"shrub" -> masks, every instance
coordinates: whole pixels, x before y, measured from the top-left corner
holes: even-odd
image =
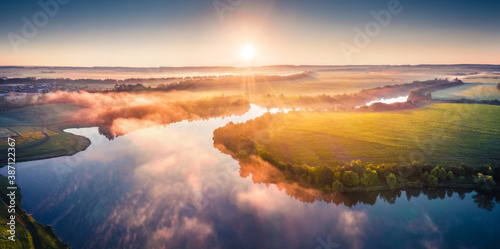
[[[415,181],[413,182],[407,182],[406,186],[408,187],[406,188],[420,188],[422,186],[420,182],[421,181]]]
[[[455,166],[457,165],[453,166],[452,166],[451,170],[454,174],[454,175],[458,176],[462,176],[465,175],[466,172],[465,171],[463,167],[459,166]]]
[[[480,173],[479,172],[477,177],[475,177],[474,181],[479,190],[486,191],[490,191],[493,187],[494,184],[493,177],[489,175],[484,175]]]
[[[431,170],[430,174],[434,176],[439,180],[446,180],[447,175],[446,174],[446,170],[444,168],[437,166],[435,168]]]
[[[334,173],[333,181],[334,180],[335,181],[336,180],[341,181],[341,173],[337,171],[337,172]]]
[[[396,176],[392,173],[390,173],[386,178],[387,183],[391,189],[393,189],[397,187],[397,180]]]
[[[344,190],[345,188],[343,183],[338,180],[335,180],[332,184],[332,191],[336,192],[340,192],[340,193],[344,192]]]
[[[448,180],[454,180],[454,175],[452,171],[448,171],[447,176]]]
[[[458,182],[461,183],[465,183],[466,181],[466,180],[465,176],[461,176],[458,178]]]
[[[429,175],[427,178],[427,183],[429,186],[430,187],[436,187],[438,184],[438,178],[433,175]]]
[[[361,179],[361,183],[365,186],[371,186],[376,184],[378,180],[378,176],[375,170],[371,170],[369,169],[367,170],[366,170]]]
[[[357,187],[359,184],[359,177],[357,173],[352,171],[347,171],[343,173],[342,181],[346,186],[351,187]]]

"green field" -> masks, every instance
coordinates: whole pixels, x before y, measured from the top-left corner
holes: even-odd
[[[27,161],[74,154],[86,148],[90,145],[90,141],[86,138],[63,132],[63,129],[71,127],[78,127],[83,124],[75,124],[70,118],[75,111],[80,108],[70,105],[57,105],[41,105],[25,107],[2,112],[0,112],[0,126],[1,130],[0,145],[0,151],[6,151],[7,147],[7,137],[10,136],[16,140],[16,161]],[[45,135],[45,133],[48,137],[48,141]],[[4,158],[1,154],[0,158]]]
[[[487,105],[447,104],[435,104],[418,109],[390,112],[364,113],[302,112],[291,112],[265,122],[259,126],[264,129],[253,134],[242,134],[251,136],[255,142],[257,148],[263,148],[277,160],[287,163],[302,165],[306,164],[313,167],[328,164],[332,164],[360,159],[364,162],[373,164],[388,163],[404,164],[413,161],[444,166],[464,163],[470,166],[482,166],[486,164],[500,164],[500,107]]]

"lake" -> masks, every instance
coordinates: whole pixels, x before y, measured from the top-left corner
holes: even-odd
[[[51,225],[58,236],[72,248],[307,248],[315,249],[338,248],[496,248],[500,240],[500,210],[492,200],[483,202],[482,208],[478,208],[478,197],[475,192],[465,193],[437,190],[434,198],[432,192],[416,195],[404,191],[377,195],[375,203],[359,202],[354,205],[337,205],[319,200],[303,203],[272,184],[255,184],[249,176],[245,178],[240,175],[238,162],[213,147],[213,130],[230,122],[243,122],[266,113],[266,109],[253,105],[245,115],[190,122],[184,122],[138,130],[110,141],[98,133],[98,128],[69,129],[68,132],[88,137],[93,142],[88,149],[73,156],[17,164],[17,183],[21,188],[23,206],[39,223]],[[0,173],[6,176],[6,168],[1,168]]]

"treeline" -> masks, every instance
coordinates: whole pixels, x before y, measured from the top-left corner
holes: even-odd
[[[241,80],[246,79],[250,79],[254,82],[268,82],[272,81],[295,80],[309,76],[310,72],[301,73],[283,76],[275,75],[233,75],[211,76],[172,77],[154,78],[130,78],[121,80],[117,79],[89,79],[91,78],[83,79],[57,78],[38,78],[34,77],[14,78],[0,78],[0,84],[41,84],[45,83],[64,84],[116,84],[120,85],[153,84],[163,84],[166,82],[174,80],[185,81],[202,81],[208,83],[225,83],[235,83],[233,82],[241,83]]]
[[[141,84],[115,84],[114,89],[114,91],[119,92],[129,92],[150,91],[163,91],[182,90],[186,90],[194,86],[195,82],[191,80],[187,80],[189,81],[183,81],[176,83],[164,84],[162,83],[156,86],[155,88],[147,87]]]
[[[358,204],[375,205],[378,200],[381,199],[390,204],[396,203],[397,199],[406,197],[408,201],[412,198],[416,198],[422,195],[426,196],[429,200],[438,199],[443,199],[447,197],[452,197],[453,194],[458,194],[460,199],[465,199],[465,194],[474,192],[474,187],[449,187],[442,183],[437,188],[426,187],[398,189],[391,189],[376,191],[368,191],[366,190],[354,192],[335,193],[331,191],[326,191],[320,188],[311,188],[306,184],[297,183],[276,169],[273,165],[269,165],[277,172],[267,169],[263,164],[246,162],[240,160],[240,176],[246,178],[251,175],[252,181],[256,184],[275,184],[279,190],[283,191],[288,195],[302,202],[308,203],[312,203],[319,200],[338,205],[343,205],[352,207]],[[472,198],[479,208],[481,208],[492,211],[495,206],[495,202],[500,203],[500,191],[478,191],[473,194]]]
[[[177,79],[183,79],[181,78],[172,77],[164,78],[130,78],[121,80],[113,79],[81,79],[59,78],[44,78],[28,77],[23,78],[0,78],[0,84],[36,84],[53,83],[58,85],[61,84],[111,84],[134,84],[155,83],[159,84],[166,81],[171,81]]]
[[[460,103],[473,104],[477,104],[496,105],[500,105],[500,101],[498,100],[476,100],[463,98],[461,99],[457,99],[439,100],[434,102],[451,103]]]
[[[349,94],[341,94],[332,96],[324,94],[315,96],[287,96],[281,95],[277,96],[268,94],[252,100],[254,103],[270,108],[276,107],[287,108],[294,108],[298,107],[305,108],[313,108],[333,110],[350,111],[354,110],[356,106],[364,106],[366,103],[384,98],[393,98],[408,95],[412,90],[419,89],[434,89],[431,87],[450,87],[458,83],[454,81],[451,82],[446,79],[433,79],[435,80],[419,81],[396,85],[389,85],[382,87],[367,89],[362,90],[358,92]],[[410,104],[405,104],[386,106],[381,105],[370,107],[372,111],[374,108],[383,109],[413,108],[415,103],[408,103]],[[370,110],[370,108],[364,108],[360,110]]]
[[[317,167],[311,167],[305,164],[291,164],[277,159],[261,145],[255,142],[254,137],[266,137],[266,127],[273,126],[280,126],[279,122],[284,122],[280,116],[285,114],[267,114],[243,124],[230,123],[214,131],[214,144],[218,147],[222,145],[236,158],[243,162],[250,160],[252,155],[258,157],[272,165],[283,174],[286,180],[329,193],[336,192],[368,191],[390,189],[399,189],[446,186],[463,187],[476,189],[480,191],[487,191],[498,190],[495,183],[500,181],[500,166],[494,165],[472,167],[465,165],[460,165],[443,167],[416,162],[406,165],[401,165],[390,163],[376,165],[363,163],[358,160],[347,164],[339,163],[332,163]]]
[[[440,83],[427,86],[416,89],[409,92],[408,98],[408,102],[415,103],[420,102],[431,101],[432,99],[431,93],[436,91],[445,89],[447,88],[459,86],[464,84],[462,81],[457,78],[450,82],[447,80],[441,81]]]
[[[387,203],[391,204],[395,204],[397,200],[403,198],[409,202],[412,198],[419,198],[422,194],[426,198],[430,200],[450,198],[456,193],[461,200],[465,199],[466,195],[471,193],[475,190],[471,189],[446,187],[441,187],[439,188],[414,188],[402,190],[388,190],[365,192],[352,192],[340,194],[324,194],[320,196],[314,196],[304,191],[291,193],[290,191],[284,190],[291,196],[299,201],[311,203],[317,200],[320,200],[337,205],[343,205],[348,207],[352,207],[358,204],[371,205],[375,205],[377,201],[382,200]],[[484,209],[491,212],[495,207],[495,203],[500,204],[500,192],[486,192],[480,191],[473,194],[472,197],[478,208]]]
[[[0,111],[5,111],[17,108],[28,107],[26,106],[31,106],[37,103],[40,97],[36,96],[26,95],[22,101],[11,101],[4,97],[0,97]]]
[[[495,186],[495,181],[499,183],[500,171],[500,167],[488,165],[489,166],[472,167],[465,165],[459,165],[447,167],[436,166],[414,162],[408,165],[386,164],[375,165],[362,163],[361,160],[353,161],[349,164],[339,165],[326,165],[318,167],[311,167],[307,165],[294,165],[275,160],[272,155],[264,151],[259,151],[258,156],[271,164],[284,173],[285,178],[327,192],[343,192],[368,191],[392,189],[400,189],[430,187],[432,188],[440,186],[445,187],[460,187],[473,188],[479,191],[492,191]]]
[[[296,80],[310,76],[310,72],[304,72],[302,73],[282,76],[278,75],[222,75],[215,77],[208,78],[196,80],[197,86],[200,87],[229,86],[234,85],[238,85],[252,83],[272,82]]]

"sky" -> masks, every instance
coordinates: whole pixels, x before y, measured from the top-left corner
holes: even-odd
[[[187,66],[250,66],[273,65],[347,65],[372,64],[376,65],[427,64],[500,64],[500,2],[491,0],[486,1],[434,0],[277,0],[181,0],[177,1],[157,0],[142,1],[136,0],[115,1],[111,0],[18,0],[0,2],[0,65],[49,66],[124,66],[128,67]]]

